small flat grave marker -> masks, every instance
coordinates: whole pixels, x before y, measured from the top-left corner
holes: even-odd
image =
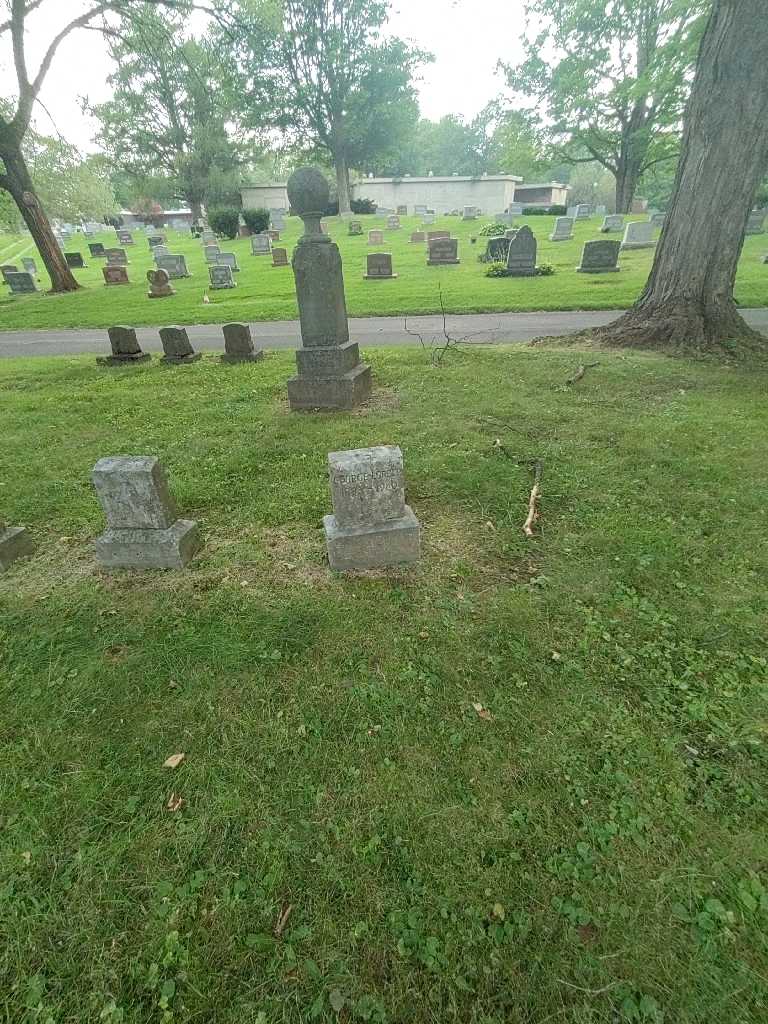
[[[222,265],[229,266],[234,274],[241,271],[237,261],[236,254],[228,252],[220,252],[216,261],[218,265]]]
[[[573,217],[558,217],[555,222],[553,233],[549,237],[550,241],[554,242],[570,240],[573,236]]]
[[[408,207],[405,203],[401,205],[397,205],[396,210],[396,214],[399,216],[408,216]]]
[[[631,222],[626,225],[624,236],[621,246],[622,251],[639,249],[652,248],[655,246],[654,231],[653,225],[648,221],[642,222]]]
[[[353,236],[359,236],[363,234],[363,227],[360,221],[354,220],[350,220],[348,227],[348,235]]]
[[[92,258],[104,258],[106,255],[104,244],[99,242],[98,242],[88,244],[89,253]]]
[[[271,229],[266,232],[272,243],[280,241],[280,231],[275,229]]]
[[[36,263],[34,259],[30,257],[22,257],[22,260],[21,260],[24,271],[36,277],[38,273]]]
[[[6,285],[9,284],[7,277],[8,273],[9,274],[19,273],[19,269],[17,265],[13,264],[7,264],[0,266],[0,274],[2,274],[3,280]]]
[[[34,546],[31,536],[25,528],[9,526],[4,520],[0,519],[0,572],[6,572],[14,562],[21,558],[31,555],[34,551]]]
[[[762,209],[756,209],[751,211],[748,220],[747,227],[745,233],[747,235],[755,235],[765,233],[765,226],[766,210]]]
[[[207,264],[213,264],[217,263],[220,252],[219,246],[216,244],[206,244],[204,247],[204,254]]]
[[[409,238],[410,243],[424,243],[426,240],[426,233],[422,231],[411,232],[410,240]]]
[[[110,248],[105,250],[108,266],[128,266],[128,261],[127,254],[123,248]]]
[[[121,246],[130,245],[135,245],[134,240],[131,232],[127,230],[117,230],[117,238]]]
[[[624,230],[624,215],[618,214],[606,215],[600,230],[603,233],[619,232]]]

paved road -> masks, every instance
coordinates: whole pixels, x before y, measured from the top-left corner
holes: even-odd
[[[620,311],[597,312],[546,312],[448,315],[447,328],[452,337],[461,338],[472,344],[487,344],[528,341],[539,336],[556,335],[604,325],[620,315]],[[103,353],[109,348],[105,329],[76,330],[0,332],[0,357],[33,356],[91,353]],[[439,342],[442,337],[442,316],[409,316],[407,333],[403,317],[369,317],[350,320],[350,337],[362,346],[419,344],[417,333],[422,335],[426,343]],[[254,338],[265,348],[276,349],[297,348],[300,342],[299,321],[257,322],[251,325]],[[223,339],[220,325],[199,325],[187,327],[192,345],[199,350],[223,350]],[[162,351],[157,328],[136,328],[140,343],[147,352]],[[741,311],[752,326],[768,334],[768,308]]]

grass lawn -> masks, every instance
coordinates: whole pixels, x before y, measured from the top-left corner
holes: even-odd
[[[487,220],[464,223],[458,218],[439,218],[434,227],[449,229],[459,240],[460,266],[439,268],[426,267],[426,245],[409,243],[410,233],[422,227],[420,218],[403,218],[401,231],[385,232],[384,247],[368,247],[367,229],[385,226],[385,218],[362,217],[365,233],[363,237],[348,237],[346,224],[334,218],[328,220],[330,234],[339,243],[344,264],[349,312],[351,316],[433,313],[440,311],[440,289],[446,310],[453,313],[515,310],[608,309],[629,307],[644,287],[652,262],[653,250],[630,251],[620,258],[620,274],[586,275],[575,273],[584,242],[599,237],[600,218],[577,224],[572,242],[550,243],[554,217],[531,217],[518,219],[530,225],[539,240],[538,261],[555,266],[555,276],[532,279],[487,279],[476,255],[486,247],[482,236],[474,246],[469,240]],[[236,290],[209,291],[210,305],[202,302],[209,280],[201,243],[189,236],[169,232],[170,251],[185,253],[192,278],[174,283],[178,295],[170,299],[148,301],[146,271],[153,266],[144,233],[135,232],[136,243],[129,251],[131,286],[105,288],[102,274],[103,260],[89,259],[86,240],[78,235],[70,244],[87,256],[88,268],[74,273],[85,288],[76,294],[11,296],[7,287],[0,287],[0,330],[105,327],[121,322],[136,326],[163,323],[187,324],[292,319],[298,316],[291,268],[272,268],[270,257],[251,257],[249,239],[221,242],[222,251],[236,251],[241,269]],[[747,240],[735,291],[739,304],[749,307],[768,305],[768,267],[760,262],[768,247],[768,236],[749,236]],[[367,252],[379,250],[392,251],[396,281],[364,281]],[[14,257],[32,254],[31,241],[6,236],[0,239],[0,262],[12,262]],[[280,242],[291,252],[299,236],[301,221],[293,216]],[[98,239],[108,245],[117,245],[113,232]],[[46,275],[41,287],[50,286]]]
[[[563,388],[580,354],[517,347],[456,353],[439,369],[413,349],[371,351],[377,393],[369,408],[350,415],[291,415],[284,400],[291,353],[270,354],[261,365],[224,367],[211,355],[190,367],[97,370],[92,357],[0,362],[4,433],[0,467],[2,514],[34,531],[39,553],[0,577],[0,1021],[49,1024],[304,1024],[313,1020],[402,1024],[625,1024],[758,1024],[768,1018],[768,852],[766,600],[767,373],[639,355],[606,354],[576,387]],[[397,443],[404,449],[409,499],[424,528],[424,560],[416,570],[334,577],[324,563],[321,517],[331,508],[324,460],[329,449]],[[99,456],[128,453],[160,455],[184,515],[199,520],[206,547],[185,573],[100,573],[89,546],[103,524],[88,474]],[[535,457],[544,459],[542,534],[530,542],[521,534]],[[161,767],[170,754],[187,757],[175,771]],[[273,929],[291,906],[281,937]]]

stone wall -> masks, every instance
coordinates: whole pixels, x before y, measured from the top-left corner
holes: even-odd
[[[502,212],[515,200],[515,187],[523,179],[513,176],[500,175],[474,178],[457,176],[445,177],[372,178],[363,179],[352,186],[353,197],[357,199],[365,198],[373,201],[379,206],[394,210],[403,204],[411,214],[415,205],[424,205],[442,214],[468,206],[478,207],[485,213]]]

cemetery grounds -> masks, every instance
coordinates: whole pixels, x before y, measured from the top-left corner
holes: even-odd
[[[271,353],[261,364],[225,366],[212,354],[186,367],[97,368],[93,356],[0,361],[4,445],[0,457],[3,514],[33,532],[38,554],[0,577],[0,836],[0,1020],[57,1024],[348,1022],[577,1024],[761,1022],[768,1016],[766,541],[766,370],[652,356],[519,347],[450,351],[437,367],[417,348],[368,350],[375,381],[372,404],[350,414],[291,414],[284,395],[293,353]],[[380,443],[403,447],[408,498],[424,528],[423,562],[410,570],[333,576],[325,565],[321,519],[330,509],[326,453]],[[166,465],[181,513],[200,522],[205,547],[186,572],[103,574],[95,565],[91,543],[104,524],[88,475],[98,458],[121,453],[156,453]],[[13,315],[49,305],[94,324],[124,320],[120,288],[13,303]],[[247,287],[189,318],[254,315],[268,259]],[[526,282],[485,281],[462,245],[464,279],[502,295],[534,288],[545,302],[565,276]],[[386,312],[388,281],[363,286],[347,254],[352,310]],[[521,531],[536,459],[543,464],[541,520],[531,541]],[[629,273],[578,287],[596,296],[630,288]],[[285,271],[270,310],[291,316],[291,273]],[[396,270],[416,309],[427,302],[398,255]],[[564,383],[583,361],[599,362],[574,386]]]

